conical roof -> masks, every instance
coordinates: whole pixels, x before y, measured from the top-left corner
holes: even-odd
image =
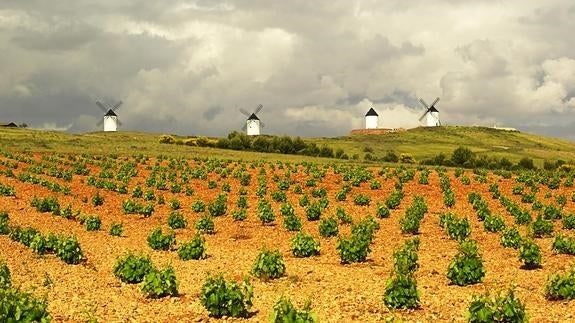
[[[105,115],[106,116],[108,117],[115,116],[117,117],[117,114],[111,109],[109,109]]]
[[[248,118],[247,120],[259,120],[257,121],[261,120],[254,114],[256,113],[252,113]]]
[[[433,106],[427,111],[432,112],[440,112],[434,107],[436,106]]]
[[[365,116],[367,117],[368,116],[378,116],[378,115],[374,109],[372,108],[370,108],[370,109],[366,114]]]

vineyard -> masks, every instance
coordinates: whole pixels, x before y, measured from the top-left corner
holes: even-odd
[[[25,153],[0,153],[0,283],[4,288],[0,299],[11,299],[1,310],[0,318],[26,307],[31,318],[50,317],[55,321],[204,321],[231,316],[253,321],[280,321],[288,317],[302,321],[365,322],[398,319],[428,321],[468,320],[479,322],[495,318],[514,321],[575,321],[575,206],[574,171],[566,167],[556,171],[492,171],[421,167],[415,168],[371,166],[324,162],[248,161],[198,157],[189,159],[164,156]]]

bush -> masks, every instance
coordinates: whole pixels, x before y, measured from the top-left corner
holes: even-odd
[[[84,258],[79,242],[75,236],[67,237],[62,236],[57,239],[55,250],[57,256],[67,264],[77,264],[81,262]]]
[[[531,231],[534,237],[539,238],[546,237],[550,236],[553,231],[553,224],[552,222],[548,220],[544,220],[541,215],[537,217],[537,219],[532,223],[531,227]]]
[[[227,198],[225,194],[220,194],[215,200],[210,203],[207,207],[209,214],[214,217],[219,216],[225,215],[227,211]]]
[[[549,300],[570,300],[575,299],[575,268],[571,268],[567,273],[563,274],[554,274],[548,278],[545,288],[545,297]]]
[[[335,236],[338,234],[338,224],[334,217],[330,217],[328,218],[322,219],[319,224],[319,232],[321,236],[325,238]]]
[[[178,255],[180,259],[185,260],[189,260],[193,259],[195,260],[204,259],[207,257],[205,249],[206,249],[205,244],[205,240],[200,234],[196,234],[190,242],[182,244],[178,250]]]
[[[477,248],[475,241],[469,240],[461,242],[459,252],[448,266],[447,278],[451,281],[451,283],[459,286],[463,286],[478,283],[482,281],[485,274],[485,270],[483,266],[483,262]]]
[[[454,214],[450,213],[445,213],[440,215],[440,226],[444,228],[450,238],[458,241],[462,241],[466,239],[471,233],[471,227],[469,222],[467,218],[457,218]]]
[[[261,279],[266,280],[275,279],[281,277],[285,274],[285,264],[282,256],[279,250],[272,251],[264,249],[262,249],[259,254],[254,263],[252,267],[252,274],[257,277]]]
[[[505,227],[505,223],[502,217],[497,215],[488,215],[485,219],[483,223],[484,227],[485,230],[489,232],[498,232],[502,231]]]
[[[299,232],[292,238],[291,243],[291,247],[293,255],[300,258],[314,256],[319,255],[320,251],[320,243],[313,238],[310,234],[302,233],[304,232]]]
[[[451,160],[454,165],[458,166],[462,166],[472,160],[473,156],[473,154],[471,150],[465,147],[460,146],[452,152]]]
[[[0,214],[0,235],[5,235],[9,233],[9,216],[7,212],[3,211],[1,211]]]
[[[145,275],[142,287],[142,291],[149,297],[154,298],[160,298],[168,296],[176,296],[178,293],[178,284],[173,267],[169,266],[162,271],[153,269]]]
[[[232,212],[232,218],[236,221],[242,221],[246,219],[247,217],[247,212],[245,208],[239,208],[241,209],[237,209]]]
[[[336,216],[340,222],[340,223],[345,224],[352,224],[353,222],[353,220],[351,216],[346,213],[345,209],[344,209],[341,207],[337,207],[336,212]]]
[[[309,221],[316,221],[320,219],[321,215],[323,209],[319,203],[313,203],[309,205],[308,205],[305,210],[306,212],[306,216]]]
[[[371,250],[370,247],[371,235],[368,240],[363,236],[359,234],[352,234],[351,238],[347,238],[339,237],[336,247],[340,255],[341,263],[344,264],[362,262],[366,260],[367,256]]]
[[[474,295],[472,300],[468,308],[468,322],[528,322],[527,315],[525,311],[525,305],[519,300],[515,298],[513,290],[510,289],[505,296],[499,295],[492,299],[488,294],[478,296]]]
[[[95,215],[84,217],[81,221],[84,225],[87,231],[97,231],[100,229],[101,225],[101,220],[99,216]]]
[[[401,274],[412,274],[417,270],[418,266],[418,254],[417,254],[419,247],[420,242],[419,238],[412,238],[414,239],[407,240],[402,247],[394,251],[394,269],[396,273]]]
[[[388,218],[390,215],[390,210],[383,204],[378,202],[377,205],[376,209],[376,213],[377,217],[382,218]]]
[[[150,257],[142,255],[138,255],[131,253],[129,253],[117,259],[113,269],[114,275],[119,278],[122,282],[132,284],[141,283],[144,279],[145,275],[154,269],[154,267],[150,258]]]
[[[227,282],[222,275],[214,277],[208,277],[202,286],[201,297],[201,303],[209,313],[209,315],[218,318],[225,316],[234,317],[246,317],[252,305],[253,291],[253,286],[245,279],[241,287],[236,282]]]
[[[513,227],[514,228],[509,228],[505,230],[501,236],[500,241],[501,245],[505,247],[506,248],[511,248],[518,249],[522,241],[522,238],[517,228]]]
[[[275,323],[293,322],[302,323],[310,323],[317,322],[317,319],[313,313],[311,313],[311,302],[307,301],[304,306],[300,311],[292,304],[290,300],[282,296],[274,305],[272,311],[270,315],[270,322]]]
[[[266,200],[262,199],[258,204],[257,210],[258,214],[258,218],[262,223],[263,224],[268,224],[272,223],[275,219],[275,217],[271,204]]]
[[[388,308],[397,309],[413,309],[419,307],[419,294],[417,290],[417,283],[415,277],[411,275],[402,274],[398,274],[391,277],[387,282],[385,292],[383,298],[384,303]]]
[[[186,227],[187,225],[187,221],[182,213],[178,211],[172,211],[169,215],[167,220],[168,224],[169,227],[173,229],[182,229]]]
[[[355,205],[364,206],[370,205],[371,199],[368,195],[363,194],[359,194],[354,197],[354,201]]]
[[[51,317],[47,310],[48,305],[47,301],[38,299],[30,293],[21,291],[17,289],[9,287],[10,288],[0,288],[0,322],[51,322]]]
[[[531,269],[540,268],[542,259],[541,251],[538,245],[534,241],[530,240],[524,240],[521,244],[519,248],[519,259],[524,263],[523,268],[527,269]]]
[[[175,142],[175,138],[173,136],[167,135],[161,135],[159,139],[159,143],[164,144],[174,144]]]
[[[4,261],[0,260],[0,288],[7,288],[12,285],[11,284],[11,276],[10,271],[7,265]]]
[[[195,229],[200,231],[204,233],[211,234],[215,233],[215,226],[212,217],[206,214],[199,219],[198,220],[195,225]]]
[[[205,204],[202,200],[198,200],[194,202],[191,207],[194,212],[196,213],[200,213],[205,211]]]
[[[556,236],[553,242],[552,246],[552,250],[559,253],[564,254],[575,255],[575,238],[568,237],[564,237],[564,236],[560,234],[560,235]]]
[[[575,229],[575,214],[569,214],[563,218],[563,228],[571,230],[571,229]],[[1,229],[2,225],[0,220],[0,234],[2,230]]]
[[[99,191],[97,191],[95,195],[92,198],[92,204],[95,206],[99,206],[103,205],[104,201],[103,197],[99,194]]]
[[[121,236],[123,232],[123,227],[122,223],[113,223],[110,227],[110,229],[109,234],[113,236]]]
[[[176,243],[175,231],[171,231],[165,234],[163,233],[161,228],[159,227],[155,229],[148,235],[147,240],[148,244],[152,249],[157,250],[168,250],[172,248]]]

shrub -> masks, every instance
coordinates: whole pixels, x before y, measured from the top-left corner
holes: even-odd
[[[497,215],[490,215],[485,218],[485,219],[483,223],[484,227],[485,230],[489,232],[498,232],[502,231],[505,227],[505,223],[502,217]]]
[[[0,260],[0,288],[7,288],[12,285],[11,284],[11,276],[10,271],[7,265],[4,261]]]
[[[62,236],[57,239],[55,250],[57,256],[67,264],[77,264],[84,259],[83,253],[81,249],[80,244],[75,236],[68,237]]]
[[[169,227],[173,229],[182,229],[186,227],[187,225],[187,221],[182,213],[178,211],[172,211],[169,215],[167,220],[168,224]]]
[[[458,166],[462,166],[468,162],[473,158],[473,154],[471,150],[465,147],[460,146],[452,152],[451,160],[454,165]]]
[[[518,299],[514,297],[514,292],[511,288],[504,296],[499,295],[492,299],[488,294],[478,296],[474,295],[472,300],[468,308],[468,322],[528,322],[527,315],[525,311],[525,305]]]
[[[104,201],[104,199],[99,193],[99,191],[98,190],[94,196],[93,196],[91,201],[94,206],[99,206],[103,205]]]
[[[562,214],[561,209],[558,208],[553,205],[547,205],[543,206],[543,215],[544,219],[549,220],[555,220],[560,219],[562,218]]]
[[[10,288],[0,288],[0,322],[51,322],[51,317],[47,310],[48,304],[45,299],[39,299],[30,293],[21,291],[19,289],[8,287]]]
[[[308,205],[305,210],[306,212],[306,216],[309,221],[315,221],[319,220],[321,216],[322,210],[323,209],[319,203],[313,203],[309,205]]]
[[[446,231],[450,238],[458,241],[462,241],[466,239],[471,233],[471,227],[469,222],[467,218],[457,218],[454,214],[450,213],[445,213],[440,215],[440,224]]]
[[[518,249],[522,241],[522,238],[517,228],[513,227],[514,228],[509,228],[505,230],[501,236],[500,241],[501,245],[505,247],[506,248],[511,248]]]
[[[360,234],[352,234],[351,238],[347,238],[339,237],[336,247],[339,253],[342,264],[354,263],[359,262],[363,262],[366,260],[367,256],[371,250],[370,248],[371,236],[366,239],[366,237]]]
[[[236,221],[242,221],[246,219],[247,217],[247,210],[244,208],[240,208],[235,210],[232,212],[232,218]]]
[[[259,254],[254,263],[252,267],[252,274],[257,277],[261,279],[266,280],[275,279],[281,277],[285,274],[285,264],[282,256],[279,250],[272,251],[264,249],[262,249]]]
[[[169,203],[171,209],[173,210],[177,210],[181,208],[181,204],[179,200],[177,199],[171,199]]]
[[[415,238],[406,240],[403,246],[395,251],[393,255],[394,257],[394,269],[396,273],[401,274],[412,274],[417,270],[418,266],[418,257],[417,252],[419,248],[419,244],[420,242],[419,238]]]
[[[385,205],[390,209],[396,209],[400,204],[404,194],[401,190],[396,189],[396,190],[391,193],[389,197],[385,200]]]
[[[168,296],[176,296],[178,293],[178,284],[173,267],[169,266],[162,271],[153,269],[145,275],[142,287],[142,291],[149,297],[154,298],[160,298]]]
[[[215,226],[212,217],[206,214],[199,219],[198,220],[195,225],[195,229],[200,231],[204,233],[211,234],[215,233]]]
[[[553,224],[551,221],[543,219],[543,218],[540,214],[532,224],[531,227],[531,231],[534,237],[538,238],[550,236],[553,231]]]
[[[220,194],[215,200],[210,203],[207,207],[209,214],[214,217],[219,216],[225,215],[227,211],[227,198],[225,194]]]
[[[411,275],[401,274],[397,274],[388,279],[383,299],[384,303],[388,308],[397,309],[401,308],[404,309],[413,309],[419,307],[419,294],[417,290],[417,283],[415,277]]]
[[[534,241],[526,239],[522,242],[519,248],[519,259],[524,263],[523,268],[527,269],[531,269],[540,268],[542,259],[541,251],[538,245]]]
[[[202,200],[198,200],[194,202],[191,207],[194,212],[196,213],[200,213],[205,211],[205,204]]]
[[[575,214],[569,214],[563,218],[563,228],[566,229],[575,229]],[[1,229],[1,220],[0,223],[0,234],[2,230]]]
[[[311,313],[311,302],[307,301],[304,306],[300,311],[292,304],[290,300],[282,296],[274,305],[272,311],[270,315],[270,322],[275,323],[293,322],[302,323],[310,323],[317,322],[317,319],[313,313]]]
[[[377,217],[382,218],[388,218],[390,215],[390,210],[383,204],[378,202],[377,205],[376,209],[376,213]]]
[[[119,278],[122,282],[132,284],[141,283],[144,279],[145,275],[154,269],[151,259],[147,256],[142,255],[138,255],[131,253],[129,253],[117,259],[113,269],[114,275]]]
[[[575,255],[575,238],[568,237],[564,237],[564,236],[560,234],[555,237],[555,238],[552,245],[552,250],[557,252],[563,254]]]
[[[346,213],[345,209],[344,209],[341,207],[337,207],[336,212],[336,216],[342,224],[352,224],[353,222],[353,220],[351,216]]]
[[[302,233],[304,232],[299,232],[292,238],[291,243],[291,247],[293,255],[300,258],[304,257],[308,257],[312,256],[319,255],[320,251],[320,243],[313,238],[310,234]]]
[[[172,248],[176,244],[175,231],[170,231],[164,235],[161,228],[159,227],[155,229],[148,235],[147,240],[148,244],[152,249],[157,250],[168,250]]]
[[[322,219],[319,224],[319,232],[321,236],[325,238],[335,236],[338,234],[338,224],[334,217],[330,217],[328,218]]]
[[[188,260],[195,259],[193,260],[205,259],[207,256],[205,250],[205,240],[200,234],[196,234],[192,240],[187,243],[182,244],[178,250],[178,255],[180,259],[184,260]]]
[[[209,315],[218,318],[223,316],[236,317],[246,317],[252,305],[253,291],[253,287],[246,278],[241,286],[234,282],[229,282],[224,279],[222,275],[214,277],[208,277],[202,286],[201,297],[200,301],[209,313]]]
[[[122,223],[112,223],[112,226],[111,224],[110,229],[109,234],[113,236],[121,236],[123,232],[123,227]]]
[[[370,205],[371,199],[368,195],[363,194],[359,194],[354,197],[354,201],[355,205],[364,206]]]
[[[258,214],[258,218],[262,223],[263,224],[269,224],[273,222],[275,220],[275,216],[271,205],[267,200],[263,199],[258,203],[257,213]]]
[[[448,271],[447,276],[451,283],[460,286],[464,286],[481,282],[485,274],[485,270],[483,266],[483,262],[477,248],[477,244],[472,240],[466,240],[460,243],[459,252],[448,266]]]
[[[101,225],[101,220],[99,216],[95,215],[91,215],[82,219],[82,221],[87,231],[97,231],[100,229]]]
[[[0,214],[0,235],[5,235],[9,233],[9,216],[7,212],[3,211],[1,211]]]
[[[549,277],[546,284],[545,289],[545,297],[549,300],[568,300],[575,299],[575,268],[571,268],[569,271],[564,274],[554,274]]]

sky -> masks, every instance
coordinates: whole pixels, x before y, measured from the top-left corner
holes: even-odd
[[[99,99],[107,104],[124,103],[117,111],[122,124],[120,130],[189,135],[223,136],[245,125],[245,118],[238,109],[254,111],[259,103],[265,107],[258,115],[265,124],[265,134],[323,137],[343,136],[364,125],[364,115],[372,105],[379,115],[379,126],[385,128],[416,127],[424,109],[417,99],[422,98],[429,103],[439,96],[438,108],[442,124],[514,127],[523,131],[575,140],[575,2],[571,0],[288,0],[234,0],[170,0],[156,1],[134,0],[0,0],[0,120],[27,124],[32,128],[55,129],[78,133],[101,130],[97,125],[104,115],[94,102]]]

